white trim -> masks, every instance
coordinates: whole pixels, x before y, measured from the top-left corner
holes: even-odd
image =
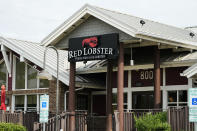
[[[168,102],[167,91],[165,90],[162,91],[163,95],[163,98],[162,103],[163,103],[162,107],[163,109],[167,109],[167,100]]]
[[[162,107],[163,109],[167,109],[167,102],[168,98],[167,95],[167,91],[165,90],[166,84],[166,68],[163,68],[163,88],[164,88],[162,92],[162,104],[163,102]]]
[[[167,38],[163,38],[160,36],[158,36],[150,34],[143,32],[139,32],[134,35],[136,36],[134,37],[139,38],[152,41],[159,43],[163,43],[174,46],[187,48],[192,49],[197,49],[197,47],[194,43],[196,42],[188,41],[184,41],[172,39]]]
[[[40,80],[37,76],[37,89],[41,89],[39,88],[40,86]],[[37,74],[38,76],[38,71]]]
[[[163,68],[163,86],[166,86],[166,68]]]
[[[27,109],[27,94],[25,94],[24,97],[24,110],[26,113]]]
[[[65,90],[64,97],[64,111],[67,111],[67,106],[66,108],[67,100],[67,95],[65,94],[67,94]]]
[[[28,82],[28,77],[27,68],[27,64],[25,63],[24,62],[25,66],[25,90],[27,90]]]
[[[127,94],[127,109],[130,110],[132,109],[132,91],[128,91]]]
[[[39,99],[39,94],[37,94],[37,107],[36,105],[37,109],[37,112],[39,112],[39,107],[40,109],[39,105],[40,105],[39,101],[40,97]]]
[[[13,55],[13,65],[12,69],[13,67],[12,80],[12,90],[15,90],[16,88],[15,89],[16,85],[16,57],[17,56]]]
[[[191,89],[193,86],[193,82],[192,78],[188,78],[188,85]]]
[[[15,109],[15,96],[13,94],[12,96],[11,109],[12,114],[13,113]]]
[[[128,110],[132,109],[132,93],[131,89],[132,83],[132,72],[130,69],[128,72],[128,85],[129,91],[127,93],[127,108]]]
[[[5,62],[8,73],[11,74],[11,66],[10,62],[8,58],[8,56],[6,52],[7,51],[8,51],[7,47],[6,47],[3,45],[1,45],[1,51],[3,56],[4,62]]]

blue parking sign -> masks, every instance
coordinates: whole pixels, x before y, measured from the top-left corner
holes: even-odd
[[[48,118],[49,112],[48,113],[49,108],[48,110],[49,106],[49,95],[48,95],[44,94],[46,95],[41,95],[40,98],[40,119],[39,119],[41,123],[43,123],[48,122]]]
[[[197,98],[192,98],[192,105],[197,105]]]
[[[42,102],[42,108],[46,108],[47,104],[47,102]]]

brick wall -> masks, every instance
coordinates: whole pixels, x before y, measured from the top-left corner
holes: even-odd
[[[50,81],[49,94],[49,111],[52,113],[56,113],[56,80],[52,80]],[[61,82],[59,82],[59,112],[60,114],[63,110],[64,112],[64,97],[65,87],[64,87],[65,85]]]

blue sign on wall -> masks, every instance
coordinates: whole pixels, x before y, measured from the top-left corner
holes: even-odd
[[[192,98],[192,105],[197,105],[197,98]]]

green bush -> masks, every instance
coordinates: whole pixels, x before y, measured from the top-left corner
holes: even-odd
[[[24,126],[11,123],[0,123],[0,131],[27,131],[27,130]]]
[[[167,116],[166,112],[160,112],[162,113],[158,113],[154,115],[153,115],[150,113],[148,113],[138,118],[135,115],[134,117],[136,125],[136,127],[138,130],[139,131],[170,131],[170,126],[167,122],[167,118],[166,114]]]

